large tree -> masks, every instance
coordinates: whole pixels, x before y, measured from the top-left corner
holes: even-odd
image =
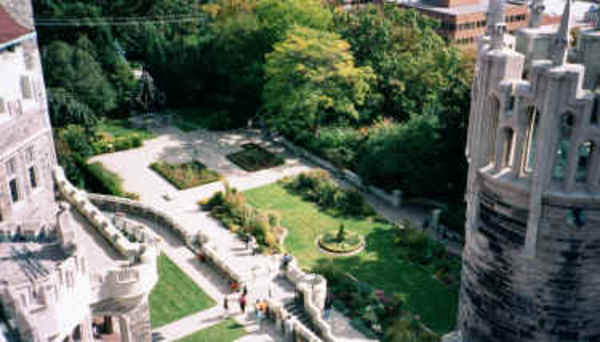
[[[349,44],[334,33],[302,27],[296,27],[289,32],[287,38],[274,46],[274,51],[267,55],[265,68],[267,81],[263,93],[263,101],[271,124],[286,133],[291,134],[306,130],[318,133],[318,127],[323,124],[357,120],[359,116],[358,107],[364,104],[370,93],[371,85],[376,79],[371,67],[356,67]]]

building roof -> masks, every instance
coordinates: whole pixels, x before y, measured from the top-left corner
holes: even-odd
[[[2,5],[0,5],[0,44],[6,43],[16,39],[26,34],[31,32],[31,30],[22,26],[6,11]]]
[[[424,0],[396,0],[397,3],[420,9],[428,10],[451,15],[460,15],[486,12],[488,8],[489,0],[482,0],[476,4],[463,5],[452,7],[444,7],[436,5],[434,1]],[[518,4],[520,3],[506,1],[504,7],[505,11],[513,7],[521,7],[526,6],[526,3]]]
[[[586,12],[590,10],[591,8],[598,7],[598,5],[590,2],[578,1],[574,1],[571,5],[571,10],[573,18],[577,21],[583,21],[585,16]],[[566,0],[545,0],[544,3],[545,7],[544,14],[550,16],[562,16],[565,5]]]

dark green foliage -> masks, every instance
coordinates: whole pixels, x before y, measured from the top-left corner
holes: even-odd
[[[255,144],[246,144],[242,146],[243,150],[239,152],[233,153],[225,157],[243,169],[250,172],[270,168],[284,164],[284,160],[282,157],[278,156]]]
[[[87,105],[78,101],[76,97],[63,88],[48,88],[47,93],[51,120],[54,127],[62,127],[71,124],[81,125],[87,128],[93,127],[98,121],[97,117]]]
[[[299,194],[305,199],[316,203],[324,209],[331,209],[336,211],[343,215],[361,217],[365,217],[373,214],[373,210],[364,200],[363,196],[359,191],[351,189],[343,189],[334,182],[326,171],[320,170],[303,173],[287,181],[285,185],[287,189]]]
[[[86,163],[83,161],[79,161],[84,163],[83,167],[86,183],[86,188],[91,192],[119,196],[124,196],[125,194],[122,188],[122,184],[123,180],[116,174],[106,169],[100,162]]]
[[[217,181],[222,178],[216,171],[209,169],[204,165],[197,161],[178,164],[172,164],[165,162],[156,162],[151,164],[149,167],[158,173],[178,189],[185,189],[213,182]]]
[[[448,181],[442,161],[444,157],[438,131],[439,125],[437,118],[431,115],[415,115],[404,123],[398,123],[382,122],[371,130],[363,148],[358,171],[365,181],[389,190],[396,189],[402,189],[407,196],[444,195],[448,190]]]

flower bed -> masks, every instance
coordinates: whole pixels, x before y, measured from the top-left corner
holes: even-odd
[[[284,164],[284,159],[278,156],[255,144],[250,143],[242,145],[243,150],[226,156],[228,159],[246,171],[251,172],[270,168]]]
[[[319,246],[327,252],[343,254],[350,253],[358,250],[364,246],[364,241],[362,237],[358,234],[353,232],[346,232],[343,240],[339,240],[337,232],[326,232],[325,234],[321,235],[318,239]]]
[[[156,162],[151,164],[150,168],[155,171],[177,188],[180,190],[189,188],[217,181],[221,179],[221,177],[217,172],[207,168],[201,163],[197,161],[190,162],[177,164],[172,164],[165,162]]]

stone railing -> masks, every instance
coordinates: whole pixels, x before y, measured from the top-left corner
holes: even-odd
[[[191,245],[194,241],[192,236],[188,235],[182,226],[173,219],[168,213],[164,211],[134,200],[120,197],[96,194],[86,194],[90,201],[96,205],[100,210],[114,212],[121,212],[145,219],[156,224],[167,228],[173,233],[183,240],[187,245]]]
[[[286,268],[285,273],[287,279],[294,284],[299,291],[302,292],[304,300],[304,308],[311,318],[324,340],[330,342],[340,341],[333,334],[330,323],[325,320],[322,315],[327,293],[327,282],[325,278],[318,274],[309,274],[302,271],[293,259]]]
[[[115,213],[112,221],[114,225],[129,236],[134,238],[138,242],[152,246],[157,247],[161,241],[161,238],[150,229],[146,226],[130,219],[126,217],[120,213]]]
[[[57,167],[54,172],[54,176],[57,188],[64,199],[77,209],[78,212],[87,219],[90,224],[102,235],[106,238],[109,243],[123,255],[129,258],[134,258],[142,253],[142,248],[141,244],[131,242],[123,235],[121,231],[114,226],[89,200],[85,192],[79,190],[68,181],[65,176],[62,168]]]
[[[64,199],[77,209],[100,234],[104,236],[115,249],[135,263],[131,263],[120,268],[109,270],[105,275],[95,275],[90,278],[98,284],[94,288],[96,300],[101,300],[109,298],[127,298],[149,293],[158,280],[157,264],[157,250],[153,245],[130,242],[97,207],[93,205],[85,192],[79,190],[69,183],[60,167],[57,167],[54,172],[54,176],[57,188]]]
[[[370,193],[379,199],[395,207],[400,207],[402,203],[402,191],[398,190],[395,190],[390,193],[377,187],[365,184],[360,176],[350,170],[338,168],[331,163],[319,157],[305,149],[294,144],[282,136],[278,136],[272,139],[282,145],[288,150],[297,155],[306,159],[331,173],[361,190],[365,191]]]
[[[285,318],[292,316],[285,308],[282,302],[277,300],[267,299],[268,306],[274,314],[276,318],[275,323],[277,327],[283,326]],[[293,319],[291,323],[294,330],[295,334],[300,336],[303,341],[312,342],[320,342],[324,340],[322,339],[301,323],[297,320]]]

